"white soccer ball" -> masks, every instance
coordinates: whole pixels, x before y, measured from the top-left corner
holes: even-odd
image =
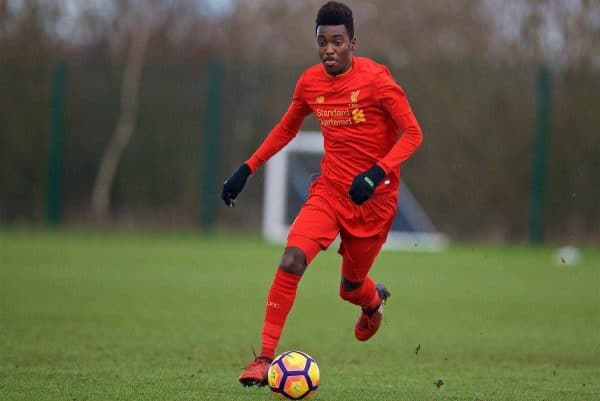
[[[557,264],[561,266],[573,266],[577,265],[580,261],[581,257],[580,252],[577,247],[571,246],[567,246],[559,248],[556,252],[555,259]]]

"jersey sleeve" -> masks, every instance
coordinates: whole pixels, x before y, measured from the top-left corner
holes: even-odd
[[[249,159],[245,162],[250,168],[254,172],[293,139],[301,126],[304,119],[311,111],[310,107],[304,100],[302,95],[304,84],[304,73],[298,80],[289,109],[284,114],[279,122],[269,133],[263,142]]]
[[[381,72],[376,76],[375,83],[379,104],[391,117],[394,121],[400,132],[400,137],[388,153],[376,163],[387,173],[396,168],[413,154],[421,144],[423,140],[423,135],[419,124],[411,109],[407,98],[403,90],[395,81],[386,67],[385,70]]]

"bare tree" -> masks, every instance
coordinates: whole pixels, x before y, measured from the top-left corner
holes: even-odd
[[[112,136],[103,154],[93,188],[91,201],[92,211],[96,218],[103,219],[107,217],[110,205],[110,196],[119,163],[124,150],[130,141],[134,132],[141,76],[151,31],[150,14],[147,2],[141,2],[136,24],[133,25],[130,44],[122,83],[120,116]]]
[[[480,5],[483,18],[487,20],[493,34],[491,48],[497,58],[511,59],[504,53],[508,51],[514,60],[529,60],[546,63],[561,69],[578,66],[591,66],[598,69],[600,62],[597,56],[599,46],[598,35],[600,31],[600,3],[592,1],[530,0],[483,0]]]

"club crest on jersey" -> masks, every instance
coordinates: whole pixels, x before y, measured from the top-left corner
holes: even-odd
[[[358,97],[360,93],[360,90],[355,90],[357,91],[352,91],[350,97],[351,103],[355,104],[356,103],[358,102]]]
[[[315,100],[315,103],[318,104],[323,104],[325,101],[325,97],[323,96],[317,96]]]

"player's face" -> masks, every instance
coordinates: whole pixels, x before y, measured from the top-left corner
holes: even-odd
[[[350,38],[345,26],[343,25],[319,25],[317,29],[317,47],[320,58],[328,74],[333,76],[341,74],[345,72],[350,68],[352,55],[356,42],[356,38]]]

